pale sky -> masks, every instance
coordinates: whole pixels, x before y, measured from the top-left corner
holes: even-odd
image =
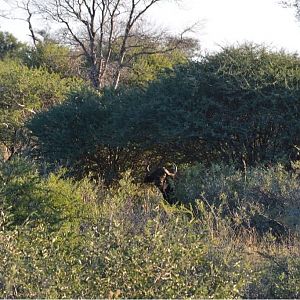
[[[179,30],[184,27],[201,20],[205,25],[194,34],[200,41],[203,48],[214,51],[220,49],[219,45],[224,46],[245,42],[245,41],[258,43],[267,45],[274,49],[285,49],[291,52],[300,51],[300,22],[296,21],[294,9],[290,9],[284,8],[279,4],[279,0],[181,0],[180,5],[171,4],[171,1],[160,5],[154,9],[156,16],[156,22],[160,22],[164,26]]]
[[[300,51],[300,22],[297,22],[293,10],[281,7],[278,0],[180,0],[179,4],[175,4],[173,0],[166,0],[151,9],[148,14],[150,21],[154,23],[158,26],[166,27],[170,32],[179,32],[184,28],[198,22],[202,25],[195,28],[194,37],[198,38],[203,49],[207,51],[215,51],[220,50],[220,46],[226,46],[234,44],[240,44],[247,41],[262,44],[269,46],[273,49],[285,49],[290,52]],[[0,18],[0,30],[12,32],[17,37],[22,40],[30,40],[26,36],[28,33],[26,23],[18,21],[5,21]],[[0,10],[3,6],[3,0],[0,0]]]

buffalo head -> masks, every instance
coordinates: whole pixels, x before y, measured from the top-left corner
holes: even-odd
[[[144,179],[145,184],[146,183],[152,183],[160,190],[162,194],[164,199],[170,204],[175,204],[176,202],[174,180],[175,177],[177,172],[177,165],[176,167],[175,163],[172,171],[169,170],[165,167],[158,167],[152,170],[150,170],[150,166],[148,164],[147,169],[147,173]]]

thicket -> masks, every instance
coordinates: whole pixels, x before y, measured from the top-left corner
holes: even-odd
[[[219,211],[223,217],[229,220],[236,229],[243,227],[256,231],[262,236],[270,232],[274,235],[281,235],[280,239],[289,237],[294,232],[299,232],[300,226],[299,218],[300,214],[299,200],[299,180],[298,175],[293,172],[288,172],[281,164],[271,167],[261,167],[249,168],[246,172],[237,169],[232,165],[213,165],[209,168],[202,164],[195,164],[192,166],[181,167],[181,176],[176,184],[177,190],[177,197],[183,203],[194,203],[200,200],[208,208],[213,208]]]
[[[71,91],[75,89],[79,89],[83,84],[82,80],[75,78],[62,78],[58,73],[49,73],[46,69],[40,68],[30,68],[18,61],[10,60],[0,60],[0,88],[1,92],[0,99],[0,148],[5,147],[10,154],[26,145],[29,139],[27,134],[24,129],[24,123],[41,110],[44,110],[56,104],[63,102],[67,95]],[[5,155],[5,150],[2,154]]]
[[[85,174],[95,171],[99,174],[107,173],[115,175],[129,166],[139,165],[136,161],[174,161],[184,163],[202,161],[207,163],[216,162],[233,163],[241,166],[243,161],[248,165],[282,162],[286,163],[297,158],[297,147],[299,143],[299,104],[300,62],[299,57],[281,52],[271,52],[260,46],[247,45],[237,48],[230,47],[217,54],[208,56],[199,62],[191,62],[168,71],[144,89],[121,89],[116,92],[107,90],[101,95],[91,97],[85,93],[73,94],[67,102],[37,116],[28,126],[39,140],[40,146],[46,158],[53,162],[68,157],[68,162],[78,173]],[[109,156],[112,160],[104,161]]]
[[[63,173],[41,177],[37,176],[37,167],[30,162],[18,159],[1,164],[0,256],[2,263],[0,267],[0,298],[119,298],[210,298],[232,298],[236,297],[253,298],[299,298],[299,267],[300,261],[297,238],[276,245],[272,236],[265,235],[263,240],[257,241],[255,233],[246,231],[236,234],[230,223],[222,215],[222,208],[214,206],[207,207],[200,196],[197,206],[201,219],[188,208],[166,206],[156,192],[134,183],[129,173],[125,173],[119,183],[110,188],[87,181],[75,182],[65,178]],[[211,176],[207,177],[201,165],[192,170],[198,174],[190,180],[191,173],[182,174],[185,188],[192,191],[198,190],[200,184],[206,184],[211,188],[204,192],[208,199],[208,191],[218,194],[221,185],[226,192],[229,200],[235,197],[234,181],[239,182],[245,190],[244,197],[251,196],[252,190],[243,185],[244,176],[226,167],[216,166],[209,170]],[[271,197],[278,183],[283,190],[286,182],[278,180],[283,176],[280,169],[262,171],[256,168],[249,176],[250,181],[260,174],[266,194]],[[293,193],[299,193],[299,182],[294,180],[295,186],[287,192],[286,201],[292,201]]]
[[[42,68],[46,70],[50,73],[54,73],[59,74],[62,78],[69,77],[78,77],[82,75],[80,71],[82,64],[82,62],[79,55],[73,52],[67,47],[59,44],[53,40],[49,39],[45,39],[43,42],[39,42],[35,47],[31,48],[28,47],[20,56],[21,61],[30,68]]]
[[[299,195],[300,187],[297,172],[287,171],[288,162],[297,171],[297,150],[299,146],[299,57],[281,52],[276,54],[262,47],[247,45],[237,48],[230,47],[217,54],[207,56],[198,62],[189,62],[181,55],[142,57],[128,74],[127,83],[117,90],[103,89],[100,93],[84,86],[81,80],[68,77],[73,69],[64,58],[53,55],[56,51],[68,55],[67,50],[51,43],[41,44],[31,52],[18,52],[22,47],[13,41],[13,48],[5,49],[0,66],[0,147],[4,145],[13,154],[15,146],[21,148],[5,162],[0,163],[0,285],[0,298],[288,298],[300,298],[299,214]],[[141,184],[146,163],[175,162],[179,169],[175,184],[178,199],[182,205],[168,206],[157,190]],[[271,225],[279,225],[285,230],[276,235]],[[25,133],[24,124],[33,134]],[[7,59],[18,56],[18,60],[12,61]],[[19,135],[24,131],[24,141]],[[174,67],[175,62],[183,64]]]
[[[1,187],[0,191],[1,197],[1,207],[10,217],[10,226],[21,225],[29,221],[33,225],[37,223],[47,224],[52,230],[63,225],[79,223],[82,218],[88,214],[90,208],[88,203],[84,203],[83,195],[89,195],[89,185],[86,180],[75,182],[70,179],[63,179],[64,171],[62,170],[57,174],[52,174],[44,178],[39,175],[38,168],[28,161],[21,159],[15,159],[8,163],[1,164],[0,175],[0,179]]]

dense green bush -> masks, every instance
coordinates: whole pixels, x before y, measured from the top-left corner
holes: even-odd
[[[42,152],[45,157],[49,157],[54,160],[69,160],[73,162],[88,152],[93,152],[101,140],[101,138],[105,133],[104,125],[107,121],[107,105],[101,99],[99,95],[91,90],[84,90],[79,92],[75,92],[70,95],[68,100],[58,106],[55,106],[49,110],[41,112],[39,115],[31,120],[29,128],[37,131],[39,135],[46,135],[47,139],[42,136],[40,140]],[[111,135],[108,131],[107,136]]]
[[[62,79],[59,74],[50,73],[43,69],[31,69],[15,61],[7,60],[0,62],[0,87],[1,91],[0,100],[0,146],[4,145],[8,148],[17,148],[20,141],[21,129],[25,121],[30,118],[39,111],[50,107],[55,104],[63,102],[66,96],[71,90],[79,88],[83,84],[80,80],[72,78]]]
[[[72,224],[80,224],[80,221],[83,217],[88,215],[89,205],[91,205],[88,200],[93,198],[93,193],[92,188],[86,180],[79,182],[75,182],[70,179],[63,179],[64,172],[56,174],[50,174],[46,179],[39,176],[37,167],[30,162],[22,159],[15,159],[0,165],[0,189],[1,207],[5,209],[11,216],[10,224],[15,225],[22,224],[26,222],[41,222],[47,225],[53,229]]]
[[[211,297],[218,298],[238,296],[251,276],[242,263],[241,258],[227,250],[227,255],[223,255],[218,247],[209,249],[201,236],[196,236],[193,230],[187,228],[183,229],[178,218],[176,223],[161,225],[158,233],[156,222],[147,223],[144,235],[128,236],[124,240],[122,236],[114,236],[121,232],[113,226],[110,232],[100,231],[98,237],[91,231],[87,232],[80,236],[72,233],[65,233],[59,236],[55,234],[50,234],[41,226],[31,233],[25,229],[18,230],[19,238],[15,237],[13,232],[9,232],[11,240],[1,247],[5,249],[0,255],[5,264],[0,266],[2,274],[0,292],[1,297],[28,298],[36,297],[43,298],[106,298],[110,297],[135,298],[154,298]],[[169,230],[177,230],[177,236],[169,235]],[[2,242],[6,237],[1,234]]]
[[[112,173],[116,174],[127,167],[126,162],[136,165],[135,157],[140,162],[148,160],[173,161],[188,163],[197,161],[212,162],[220,161],[242,165],[243,160],[249,165],[268,162],[287,161],[296,159],[299,131],[299,100],[300,62],[299,57],[283,53],[271,52],[264,48],[250,45],[246,45],[238,48],[226,48],[220,53],[208,56],[199,62],[191,62],[167,72],[144,89],[122,89],[116,92],[106,91],[97,100],[84,94],[71,97],[69,102],[41,115],[37,115],[29,126],[33,133],[38,139],[43,151],[52,155],[51,160],[59,161],[63,154],[73,154],[76,158],[71,165],[82,170],[91,171],[107,169],[110,163],[101,157],[108,157],[107,153],[113,153],[110,157],[128,157],[128,160],[120,159]],[[69,108],[77,113],[70,117]],[[74,147],[77,143],[81,146],[79,151]],[[59,119],[66,120],[59,123]]]
[[[261,270],[262,274],[261,280],[258,283],[253,289],[254,291],[253,296],[259,298],[265,298],[268,294],[268,298],[272,298],[283,299],[283,298],[292,299],[292,298],[297,299],[300,297],[300,288],[299,284],[300,276],[300,260],[299,253],[295,253],[284,250],[279,252],[272,251],[270,255],[270,253],[264,253],[263,256],[265,259]]]
[[[137,58],[132,65],[132,69],[128,71],[128,73],[123,80],[123,85],[125,84],[131,86],[145,86],[159,77],[159,75],[167,70],[171,70],[179,64],[183,64],[188,62],[187,54],[180,50],[175,50],[165,53],[159,53],[151,55],[143,56]]]
[[[125,145],[121,146],[118,131],[119,129],[114,126],[113,121],[123,103],[121,99],[125,99],[130,92],[126,90],[122,90],[115,92],[109,90],[105,91],[103,95],[89,89],[83,89],[70,95],[67,101],[39,114],[30,121],[27,126],[38,139],[39,150],[43,158],[50,162],[58,162],[69,167],[73,175],[80,177],[88,174],[97,177],[103,178],[109,183],[128,168],[132,168],[136,165],[142,162],[143,151],[139,147],[135,146]]]
[[[243,260],[240,245],[233,246],[223,243],[206,233],[208,229],[200,226],[195,218],[194,222],[184,211],[177,210],[166,213],[152,195],[148,200],[138,186],[134,185],[127,173],[118,186],[102,195],[101,204],[97,209],[97,219],[81,217],[82,227],[71,226],[67,229],[50,232],[48,227],[40,223],[33,227],[30,221],[25,225],[12,228],[7,226],[3,217],[7,212],[1,215],[2,224],[0,234],[1,244],[0,259],[6,263],[0,265],[0,296],[4,298],[10,297],[19,298],[67,298],[102,298],[111,297],[134,298],[154,298],[211,297],[215,298],[234,297],[242,295],[244,288],[253,279],[251,267]]]
[[[186,162],[203,160],[208,161],[220,159],[224,162],[241,162],[243,158],[250,165],[267,161],[272,162],[287,158],[295,154],[293,149],[293,145],[298,145],[299,127],[299,85],[300,77],[299,68],[300,62],[299,57],[283,53],[273,53],[262,47],[248,45],[238,48],[226,48],[220,53],[208,56],[199,62],[181,66],[171,73],[162,77],[157,81],[150,85],[144,94],[130,96],[115,120],[115,127],[119,129],[120,143],[135,143],[139,145],[155,147],[166,146],[170,154],[175,153]]]
[[[198,202],[198,211],[201,211],[201,218],[185,207],[170,207],[161,202],[161,196],[134,183],[129,172],[125,173],[119,183],[109,189],[99,185],[97,189],[89,183],[76,183],[69,180],[55,177],[41,178],[31,170],[27,162],[14,160],[1,167],[1,178],[6,178],[1,191],[0,216],[0,298],[183,298],[187,297],[192,298],[295,298],[299,297],[299,254],[297,240],[275,244],[267,235],[257,243],[254,233],[237,234],[217,206],[207,207]],[[209,173],[211,177],[206,181],[212,192],[210,196],[205,192],[207,199],[222,192],[234,197],[234,190],[248,196],[252,193],[254,174],[263,180],[262,188],[284,194],[287,200],[293,193],[290,189],[296,182],[292,180],[281,169],[267,170],[258,169],[252,170],[247,183],[230,168],[214,167]],[[36,194],[42,195],[49,207],[56,207],[56,213],[65,216],[70,212],[69,218],[52,218],[56,223],[49,223],[40,213],[41,219],[28,218],[26,223],[12,226],[12,222],[20,212],[7,204],[8,195],[12,195],[10,205],[15,205],[13,199],[18,199]],[[205,179],[207,174],[199,172],[198,177],[193,178],[195,184]],[[31,206],[26,209],[32,213],[39,213],[39,206]],[[74,213],[74,206],[81,211],[79,219]],[[195,174],[202,167],[198,166],[191,171]],[[84,214],[83,202],[89,212]],[[5,194],[9,189],[14,192]],[[204,189],[199,185],[198,190]],[[63,204],[57,209],[59,203]]]
[[[33,48],[24,52],[22,60],[28,67],[33,68],[42,68],[46,70],[50,73],[55,73],[60,74],[61,77],[69,77],[79,75],[79,67],[81,62],[79,58],[75,58],[75,54],[72,55],[70,48],[63,46],[58,44],[53,41],[47,39],[43,42],[40,42]]]
[[[299,142],[299,57],[282,53],[273,53],[262,47],[247,45],[237,48],[230,47],[217,54],[207,56],[198,62],[191,62],[166,71],[157,79],[148,85],[160,72],[163,65],[173,68],[175,60],[181,61],[182,57],[153,56],[147,59],[139,58],[127,82],[144,88],[123,88],[116,91],[104,90],[99,93],[83,87],[81,80],[68,78],[70,68],[64,57],[58,57],[56,53],[67,54],[68,50],[46,43],[38,46],[27,58],[27,67],[15,61],[0,60],[0,148],[12,153],[21,141],[23,125],[25,121],[38,142],[34,145],[35,163],[16,155],[0,165],[0,298],[277,298],[299,298],[300,266],[299,243],[300,216],[299,199],[300,186],[298,175],[288,171],[280,163],[267,167],[267,162],[295,160]],[[141,166],[153,160],[178,162],[179,170],[176,183],[177,198],[183,205],[169,206],[157,190],[138,184],[136,170],[144,171]],[[0,50],[0,59],[19,55],[20,45],[10,35],[0,35],[4,45]],[[281,231],[276,235],[272,230],[274,223]],[[300,161],[294,161],[291,165],[296,171]],[[98,177],[112,184],[108,187]],[[237,168],[236,164],[243,163],[243,168]],[[119,182],[111,180],[120,176]],[[252,166],[263,162],[264,166]],[[70,169],[61,169],[62,164]],[[53,163],[49,169],[47,162]]]

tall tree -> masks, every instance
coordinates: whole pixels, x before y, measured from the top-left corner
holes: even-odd
[[[111,83],[116,89],[119,84],[122,71],[132,60],[140,55],[151,55],[160,52],[171,51],[184,41],[183,35],[176,39],[177,42],[170,47],[170,43],[162,43],[160,49],[153,50],[151,43],[144,43],[145,40],[149,41],[149,36],[162,40],[164,36],[162,32],[156,33],[142,25],[146,14],[153,6],[165,0],[57,0],[51,0],[47,1],[37,0],[25,0],[32,5],[32,10],[37,11],[43,16],[45,20],[53,20],[62,25],[64,36],[64,40],[69,42],[73,45],[81,48],[82,53],[85,59],[89,78],[93,86],[97,89],[101,89],[107,81],[107,77],[112,78]],[[28,12],[30,14],[30,8],[27,4]]]

